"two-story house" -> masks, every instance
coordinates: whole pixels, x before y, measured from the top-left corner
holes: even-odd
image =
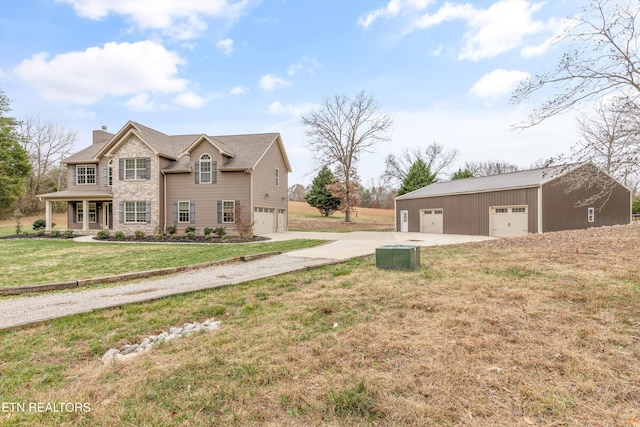
[[[176,225],[179,230],[191,226],[201,232],[204,227],[225,227],[230,232],[235,231],[238,206],[254,223],[254,234],[260,234],[287,231],[288,175],[291,169],[280,134],[276,133],[218,136],[202,134],[184,135],[167,135],[131,121],[114,134],[107,132],[105,128],[93,132],[93,144],[64,160],[68,170],[68,190],[39,195],[46,208],[46,229],[51,230],[51,201],[66,201],[68,205],[68,228],[86,233],[106,229],[131,234],[138,229],[148,234],[165,232],[168,226]]]

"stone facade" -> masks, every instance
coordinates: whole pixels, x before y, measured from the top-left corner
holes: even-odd
[[[114,216],[113,227],[114,231],[122,231],[128,236],[139,230],[148,235],[153,234],[157,231],[157,224],[159,224],[159,205],[160,183],[159,160],[157,155],[144,143],[135,136],[130,136],[113,154],[113,212]],[[131,159],[133,158],[150,158],[150,179],[136,180],[119,180],[120,172],[120,159]],[[120,211],[122,202],[150,202],[150,223],[128,223],[121,218],[122,215]]]

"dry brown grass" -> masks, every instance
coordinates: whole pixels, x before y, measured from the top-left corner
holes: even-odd
[[[294,231],[392,231],[394,228],[394,211],[389,209],[355,208],[351,215],[352,223],[344,223],[344,214],[340,212],[336,212],[329,217],[322,217],[317,210],[305,202],[301,202],[289,201],[289,230]]]
[[[15,387],[15,399],[46,401],[91,401],[91,414],[13,418],[32,425],[126,425],[183,426],[307,425],[622,426],[637,427],[640,407],[640,225],[538,235],[447,247],[422,248],[422,269],[414,273],[377,270],[372,258],[230,288],[216,290],[127,308],[104,311],[66,322],[77,338],[67,338],[62,327],[42,325],[1,336],[4,346],[19,346],[22,339],[43,344],[57,336],[56,354],[34,353],[31,358],[56,359],[64,366],[64,379],[58,386],[37,386],[40,374],[34,374],[31,389]],[[171,342],[126,363],[104,367],[96,360],[107,347],[136,341],[157,330],[159,323],[203,320],[214,307],[225,307],[222,330]],[[98,339],[104,343],[98,355],[87,354],[84,325],[91,322],[110,325]]]

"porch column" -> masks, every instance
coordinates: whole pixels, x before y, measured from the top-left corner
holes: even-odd
[[[52,230],[51,206],[51,201],[46,199],[45,204],[45,223],[46,221],[45,228],[45,232],[51,232]]]
[[[89,206],[88,199],[87,201],[86,199],[82,201],[83,205],[83,218],[82,231],[84,232],[89,231],[89,214],[88,209],[89,211]]]

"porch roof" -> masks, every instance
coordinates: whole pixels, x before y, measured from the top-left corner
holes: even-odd
[[[113,193],[109,190],[102,190],[75,191],[66,190],[57,192],[36,195],[41,200],[58,200],[62,201],[79,200],[104,201],[109,201],[113,199]]]

